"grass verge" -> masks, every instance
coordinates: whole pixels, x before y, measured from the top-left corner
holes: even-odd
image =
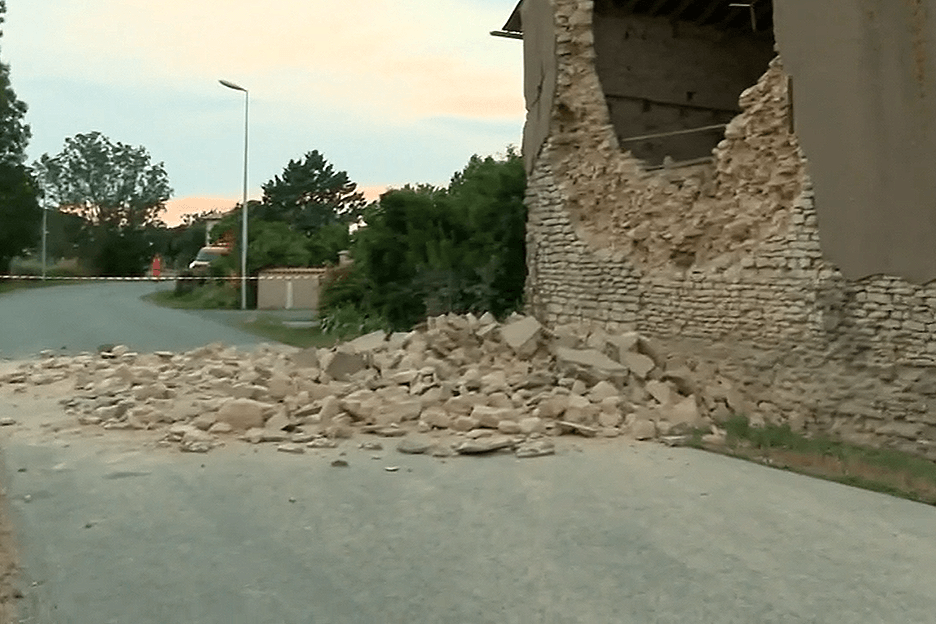
[[[315,347],[319,348],[326,347],[330,348],[341,342],[354,338],[356,335],[341,335],[324,332],[317,328],[295,328],[287,326],[277,319],[261,317],[256,320],[240,324],[240,328],[252,334],[278,342],[301,348]]]
[[[735,416],[724,425],[727,435],[725,445],[703,444],[703,448],[707,450],[853,486],[884,493],[936,506],[936,463],[925,458],[897,450],[872,448],[855,445],[822,436],[809,437],[793,432],[788,425],[767,425],[763,427],[752,427],[745,416]]]
[[[163,290],[145,295],[143,299],[160,306],[178,309],[237,309],[239,305],[238,294],[236,290],[223,285],[213,285],[209,284],[184,294],[177,294],[171,290]]]
[[[35,280],[0,280],[0,294],[21,290],[56,286],[77,283],[75,280],[65,280],[58,279],[49,281]]]
[[[316,347],[330,347],[358,336],[360,332],[347,331],[326,332],[317,327],[305,328],[291,327],[273,316],[260,313],[251,320],[247,321],[231,319],[227,324],[257,336],[281,343],[301,348]],[[143,299],[159,306],[187,310],[238,309],[237,291],[223,286],[207,285],[185,294],[177,294],[173,291],[160,291],[143,296]]]

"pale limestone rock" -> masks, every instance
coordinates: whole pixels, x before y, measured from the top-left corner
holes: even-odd
[[[518,416],[512,408],[498,408],[485,405],[475,405],[471,413],[470,417],[476,420],[480,426],[490,428],[497,428],[499,424],[502,420],[517,420]]]
[[[614,385],[606,381],[601,381],[590,390],[588,394],[588,398],[595,403],[600,403],[605,399],[619,397],[619,391]]]
[[[365,368],[366,364],[365,360],[361,355],[340,349],[325,358],[323,362],[323,371],[332,379],[338,381],[344,381],[359,371]]]
[[[214,434],[222,434],[231,433],[233,430],[232,426],[228,423],[224,422],[215,422],[209,427],[208,432]]]
[[[521,433],[520,423],[514,420],[504,420],[497,424],[497,429],[500,433],[508,435],[513,435]]]
[[[656,380],[650,380],[645,385],[646,391],[660,404],[666,406],[674,402],[674,394],[668,384],[664,382]]]
[[[640,379],[646,379],[648,375],[656,366],[653,360],[649,357],[641,353],[629,352],[624,352],[623,357],[624,363],[631,372]]]
[[[331,424],[333,420],[341,413],[340,400],[337,396],[329,395],[323,400],[321,409],[319,413],[318,422],[323,426],[327,426]]]
[[[495,392],[500,392],[508,390],[509,388],[505,371],[501,370],[495,370],[481,377],[480,382],[480,387],[487,395]]]
[[[455,451],[460,454],[484,454],[509,448],[513,445],[513,441],[508,436],[493,436],[491,437],[483,438],[465,441],[455,447]]]
[[[550,440],[543,439],[524,442],[516,447],[515,453],[518,458],[531,458],[551,455],[555,453],[555,446]]]
[[[478,420],[470,416],[458,416],[451,424],[450,428],[456,431],[466,432],[476,428],[479,424]]]
[[[453,397],[446,401],[443,405],[445,411],[454,416],[466,416],[470,414],[475,404],[474,402],[469,401],[465,395],[460,395],[462,396]]]
[[[449,428],[452,422],[452,419],[446,410],[440,407],[428,407],[423,412],[421,417],[422,421],[433,427],[441,428],[442,429]]]
[[[218,415],[211,413],[205,413],[196,417],[191,421],[191,425],[202,431],[210,431],[211,427],[215,424]],[[137,416],[141,421],[146,422],[146,420]]]
[[[640,418],[635,420],[629,427],[631,436],[638,440],[646,440],[653,439],[656,435],[656,424],[651,420]]]
[[[280,452],[292,454],[303,454],[305,451],[304,447],[300,444],[290,442],[277,445],[277,451]]]
[[[267,381],[267,388],[270,397],[277,400],[283,399],[294,391],[293,385],[288,376],[281,374],[275,374]]]
[[[387,334],[382,329],[377,331],[361,336],[347,343],[359,354],[363,353],[376,351],[386,346]]]
[[[664,412],[666,419],[673,425],[681,424],[691,427],[699,427],[704,425],[704,421],[699,411],[695,397],[693,396],[684,398]]]
[[[319,368],[319,363],[318,350],[313,347],[294,352],[289,358],[294,367],[301,369],[315,369]]]
[[[638,347],[639,335],[635,332],[628,332],[617,335],[607,336],[604,349],[611,358],[620,363],[624,364],[624,357],[627,352],[636,352]]]
[[[266,422],[265,426],[267,429],[279,431],[284,429],[291,424],[285,413],[279,412],[270,417]]]
[[[533,317],[525,317],[508,324],[503,325],[500,329],[502,339],[518,357],[524,358],[532,356],[538,347],[542,328],[539,322]]]
[[[619,412],[610,412],[602,411],[598,416],[598,423],[603,427],[616,427],[620,426],[623,420],[622,414]]]
[[[264,411],[267,405],[250,399],[228,399],[220,408],[217,414],[217,420],[221,422],[225,422],[229,424],[236,430],[245,431],[252,428],[262,427],[264,423]]]
[[[560,395],[562,394],[549,397],[539,403],[537,410],[539,417],[546,419],[555,419],[561,417],[569,406],[570,395]]]

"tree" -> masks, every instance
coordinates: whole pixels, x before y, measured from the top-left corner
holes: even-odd
[[[302,160],[291,160],[282,173],[262,186],[264,194],[261,204],[254,216],[265,221],[283,221],[296,230],[310,236],[322,227],[335,223],[351,224],[358,219],[366,204],[362,193],[357,192],[355,183],[351,182],[346,172],[335,170],[318,151],[307,152]]]
[[[31,172],[25,167],[25,150],[30,137],[30,130],[24,119],[27,108],[26,104],[17,98],[11,84],[9,66],[0,60],[0,273],[8,273],[10,259],[24,252],[36,243],[41,233],[41,210],[37,199],[38,189]],[[0,0],[0,25],[4,20],[6,9],[5,0]]]
[[[426,316],[449,312],[486,311],[502,316],[521,305],[526,272],[525,261],[525,208],[523,202],[526,182],[522,161],[515,151],[509,150],[504,159],[473,157],[465,168],[454,176],[447,189],[426,186],[408,187],[383,194],[378,204],[369,208],[364,215],[365,227],[358,230],[351,251],[354,262],[353,268],[337,272],[324,290],[322,300],[323,311],[355,305],[362,314],[384,318],[397,329],[406,329]]]
[[[84,220],[83,253],[104,275],[139,274],[144,270],[152,254],[152,241],[139,234],[147,229],[161,224],[159,217],[172,193],[163,163],[153,164],[145,148],[112,141],[97,131],[66,139],[63,150],[55,156],[43,155],[35,166],[47,196],[60,210],[79,215]]]

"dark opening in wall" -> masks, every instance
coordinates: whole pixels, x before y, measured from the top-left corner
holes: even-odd
[[[739,113],[738,99],[742,91],[756,83],[774,56],[773,0],[595,0],[594,27],[597,70],[621,147],[651,165],[661,165],[667,156],[677,163],[711,157],[712,150],[724,136],[723,126]]]

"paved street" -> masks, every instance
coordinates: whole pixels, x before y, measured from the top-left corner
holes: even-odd
[[[98,346],[105,343],[124,344],[137,351],[172,350],[185,349],[215,341],[233,345],[257,344],[261,339],[218,323],[192,312],[161,308],[141,300],[141,296],[161,288],[172,288],[171,283],[158,284],[147,282],[99,282],[15,291],[0,295],[0,358],[24,358],[46,349],[69,353],[97,350]]]
[[[143,449],[138,435],[113,433],[96,440],[65,432],[49,439],[22,431],[3,441],[7,490],[19,530],[26,574],[25,621],[82,623],[391,623],[668,622],[676,623],[827,622],[931,622],[936,603],[929,572],[936,565],[935,510],[921,505],[686,449],[617,441],[588,444],[581,453],[568,447],[556,456],[527,461],[507,457],[438,459],[356,449],[356,441],[345,443],[347,469],[329,465],[342,449],[295,456],[238,444],[205,456]],[[0,415],[24,415],[4,401]]]
[[[440,459],[399,454],[385,438],[385,451],[359,450],[360,435],[336,449],[289,455],[235,441],[204,456],[156,447],[155,433],[79,428],[54,400],[0,388],[0,418],[11,416],[20,423],[0,430],[6,498],[17,530],[24,573],[23,622],[84,624],[215,623],[674,623],[930,623],[936,608],[930,572],[936,565],[936,511],[931,507],[696,451],[628,441],[560,438],[556,456],[522,460],[509,456]],[[3,332],[4,351],[25,354],[67,337],[69,324],[77,328],[69,349],[91,349],[101,342],[124,342],[137,349],[190,347],[213,340],[253,340],[194,315],[150,307],[134,298],[152,285],[55,287],[0,298],[0,322],[16,319],[18,336],[48,326],[51,338],[17,339]],[[112,323],[90,321],[95,311],[107,316]],[[349,467],[331,467],[342,452]]]

